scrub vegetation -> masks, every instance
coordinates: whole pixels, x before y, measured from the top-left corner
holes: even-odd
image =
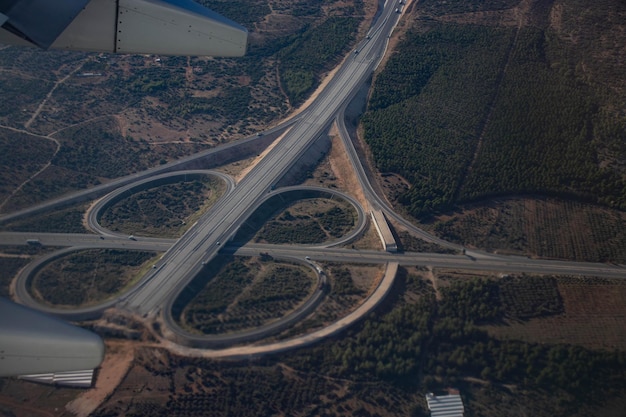
[[[254,328],[283,317],[299,305],[312,291],[316,282],[314,274],[311,270],[301,265],[276,262],[264,256],[262,260],[254,258],[247,260],[236,258],[217,259],[206,266],[203,272],[194,281],[195,283],[206,282],[205,286],[191,299],[180,315],[180,323],[190,330],[206,334],[217,334]]]
[[[562,285],[576,281],[591,298],[617,283],[568,277],[513,276],[501,279],[460,276],[449,278],[438,300],[429,282],[423,279],[424,271],[400,269],[394,296],[379,310],[339,338],[295,351],[248,361],[214,361],[198,358],[182,358],[149,348],[142,349],[123,382],[93,415],[97,416],[146,414],[156,415],[205,415],[207,411],[216,416],[237,415],[252,416],[271,408],[272,414],[325,416],[338,415],[427,416],[428,410],[424,398],[425,393],[453,386],[461,390],[466,414],[492,417],[508,415],[510,410],[539,417],[570,415],[575,417],[617,415],[607,410],[619,408],[626,387],[623,378],[625,358],[623,351],[599,350],[558,343],[545,344],[492,336],[484,330],[487,326],[507,328],[506,320],[514,320],[522,326],[535,320],[548,320],[568,314],[569,305],[561,296]],[[624,304],[614,303],[613,315],[624,311]],[[509,306],[511,292],[523,295]],[[340,267],[332,267],[335,274],[346,276]],[[342,291],[352,292],[349,283]]]
[[[83,224],[83,219],[87,207],[84,205],[78,205],[52,212],[35,215],[5,223],[0,226],[0,230],[23,232],[69,233],[86,233],[87,231]]]
[[[10,295],[9,287],[12,280],[22,268],[28,264],[32,260],[26,256],[0,256],[0,271],[3,271],[0,275],[0,296],[8,298]]]
[[[111,249],[102,249],[98,250],[87,250],[73,253],[53,261],[46,265],[34,277],[31,284],[31,292],[39,301],[59,307],[75,307],[93,304],[103,301],[118,293],[134,279],[138,277],[157,254],[153,252],[130,251]]]
[[[220,197],[226,186],[219,180],[206,177],[202,180],[196,179],[153,187],[136,193],[131,196],[120,201],[107,209],[100,220],[101,225],[112,230],[128,234],[135,234],[143,236],[172,237],[180,236],[192,223]]]
[[[511,198],[467,205],[458,211],[436,217],[436,221],[429,225],[438,234],[444,239],[464,245],[493,251],[540,257],[580,260],[585,261],[626,263],[626,236],[623,232],[626,227],[626,213],[586,203],[549,198]]]
[[[272,4],[262,0],[240,1],[205,0],[201,3],[250,29],[249,46],[246,56],[234,59],[198,57],[91,54],[57,51],[44,52],[15,47],[0,49],[0,83],[4,99],[0,107],[0,148],[7,148],[0,163],[0,212],[10,212],[70,191],[88,187],[207,149],[214,146],[254,134],[283,117],[303,102],[320,83],[325,73],[336,66],[351,47],[361,26],[374,12],[366,12],[362,0],[334,1],[303,1]]]
[[[312,199],[292,204],[288,208],[269,220],[255,237],[255,242],[266,242],[275,244],[288,243],[310,244],[319,243],[339,238],[346,234],[354,227],[356,214],[352,206],[348,203],[325,199]]]
[[[247,220],[234,237],[235,242],[243,243],[251,240],[276,244],[285,243],[308,244],[321,243],[339,238],[352,230],[357,221],[357,215],[354,208],[350,203],[323,192],[306,190],[300,190],[277,196],[270,199],[261,205]]]

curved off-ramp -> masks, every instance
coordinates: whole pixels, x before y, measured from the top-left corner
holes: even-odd
[[[264,325],[242,331],[211,335],[207,334],[203,335],[190,333],[178,325],[172,314],[177,297],[172,297],[165,306],[162,313],[165,324],[164,335],[169,339],[186,346],[197,348],[224,348],[243,343],[248,343],[263,339],[279,333],[283,331],[309,315],[319,306],[325,295],[325,290],[327,281],[325,273],[309,262],[304,262],[298,258],[286,257],[285,259],[302,264],[312,269],[317,276],[316,288],[308,298],[295,309],[285,316]]]
[[[226,184],[227,188],[224,194],[227,194],[233,190],[235,186],[235,180],[230,176],[223,173],[211,170],[191,170],[183,171],[169,172],[142,179],[119,188],[99,199],[95,204],[91,206],[87,213],[87,221],[90,228],[95,232],[105,236],[119,236],[123,234],[113,232],[101,226],[99,222],[104,210],[110,207],[117,202],[139,191],[151,188],[154,183],[154,186],[169,184],[177,182],[182,178],[211,177],[221,179]]]
[[[100,317],[105,310],[114,306],[118,303],[120,296],[114,296],[111,298],[94,305],[78,308],[63,308],[50,306],[42,304],[33,298],[28,290],[29,285],[36,273],[40,270],[47,264],[70,253],[83,250],[92,250],[96,248],[84,246],[86,247],[75,246],[62,249],[46,255],[30,263],[21,271],[16,280],[15,289],[16,298],[22,304],[32,308],[67,320],[78,321],[95,319]]]
[[[172,342],[164,341],[164,345],[172,351],[189,356],[229,359],[239,359],[252,358],[264,355],[277,353],[314,344],[326,338],[337,335],[363,318],[377,307],[389,293],[393,286],[398,268],[398,262],[387,263],[384,276],[375,290],[358,308],[346,316],[321,329],[308,334],[277,342],[263,345],[234,347],[222,349],[197,349],[184,347]]]
[[[367,225],[368,217],[360,202],[353,197],[341,191],[325,187],[309,186],[291,186],[287,187],[282,187],[269,193],[253,207],[252,213],[250,217],[267,202],[284,194],[303,192],[319,193],[321,197],[314,197],[294,198],[294,201],[299,201],[310,198],[327,198],[322,195],[327,194],[342,199],[352,205],[356,212],[357,216],[356,224],[349,233],[342,237],[335,240],[312,244],[292,244],[292,246],[325,247],[337,246],[348,243],[357,238],[364,232]]]

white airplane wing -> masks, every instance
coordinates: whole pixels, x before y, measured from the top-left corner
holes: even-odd
[[[44,49],[52,48],[96,52],[135,54],[190,55],[233,57],[245,55],[248,31],[238,24],[190,0],[0,0],[0,43],[37,46]]]
[[[42,313],[33,310],[0,297],[0,377],[67,371],[94,369],[100,365],[104,356],[104,345],[102,340],[98,335]]]
[[[247,47],[247,29],[190,0],[0,0],[0,43],[85,51],[135,54],[186,55],[234,57],[244,55]],[[0,377],[7,376],[93,369],[102,362],[105,346],[99,336],[0,297]]]

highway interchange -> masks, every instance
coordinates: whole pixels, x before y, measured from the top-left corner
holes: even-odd
[[[171,316],[171,306],[176,298],[210,260],[220,252],[244,256],[256,256],[260,253],[267,253],[276,258],[295,260],[308,265],[305,256],[315,260],[348,263],[387,264],[387,273],[379,288],[359,309],[327,329],[289,341],[249,349],[246,354],[277,351],[311,342],[344,328],[371,310],[390,289],[398,265],[414,265],[512,273],[522,272],[552,274],[568,274],[624,278],[624,267],[614,265],[531,259],[469,251],[462,255],[451,255],[420,253],[392,253],[370,250],[352,250],[326,246],[285,246],[249,244],[241,247],[230,246],[229,242],[240,227],[265,200],[284,190],[275,188],[281,179],[328,129],[335,120],[348,155],[362,187],[368,207],[364,208],[356,201],[345,195],[357,209],[361,220],[348,240],[356,237],[364,229],[367,209],[379,209],[414,234],[442,246],[459,250],[459,246],[446,242],[419,229],[396,213],[373,189],[346,130],[343,115],[347,105],[380,62],[389,36],[400,15],[395,12],[396,2],[387,1],[383,10],[367,36],[346,59],[333,78],[313,102],[296,117],[272,131],[285,133],[247,175],[236,184],[230,177],[211,171],[177,171],[219,149],[204,152],[173,163],[119,179],[115,181],[0,218],[3,222],[79,201],[85,201],[108,194],[93,206],[89,214],[89,226],[98,234],[0,233],[0,245],[24,245],[28,239],[37,239],[42,245],[66,248],[30,264],[22,273],[16,287],[17,298],[27,305],[74,320],[91,318],[114,306],[150,320],[163,319],[169,329],[165,332],[173,341],[189,346],[218,349],[217,356],[242,355],[241,348],[220,349],[226,346],[258,339],[281,330],[310,313],[323,297],[322,291],[316,291],[302,308],[286,318],[265,328],[228,336],[193,336],[180,329]],[[46,261],[73,251],[89,248],[122,248],[165,252],[155,266],[130,290],[118,298],[88,309],[66,311],[40,306],[27,292],[27,279]],[[178,240],[121,236],[103,228],[98,223],[99,213],[115,201],[152,181],[184,175],[217,175],[227,186],[227,192]],[[253,137],[227,147],[241,146],[260,138]]]

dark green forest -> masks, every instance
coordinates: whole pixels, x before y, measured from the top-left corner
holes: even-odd
[[[380,171],[398,173],[407,179],[412,186],[397,198],[414,217],[423,218],[452,208],[459,204],[494,196],[532,193],[574,198],[625,210],[626,206],[626,182],[619,166],[626,156],[622,142],[626,136],[626,119],[614,108],[620,104],[619,97],[607,85],[620,80],[596,79],[592,82],[580,70],[580,65],[592,60],[597,51],[575,47],[552,30],[535,27],[522,27],[517,33],[512,29],[465,25],[432,23],[426,32],[409,32],[385,68],[376,79],[368,110],[362,119],[365,140],[373,151],[375,163]],[[598,74],[607,77],[614,73],[609,69]],[[601,31],[593,26],[592,33]]]
[[[406,178],[413,186],[398,198],[405,204],[413,215],[420,216],[451,206],[455,200],[456,191],[461,184],[475,148],[485,115],[495,94],[498,78],[513,36],[512,30],[481,27],[439,26],[424,34],[410,32],[377,79],[367,112],[362,119],[366,141],[372,150],[377,167],[381,172],[395,172]]]
[[[465,180],[459,197],[462,202],[496,194],[526,193],[539,192],[551,195],[570,195],[624,210],[626,210],[626,184],[620,173],[610,168],[601,168],[597,152],[597,142],[623,140],[626,136],[626,120],[619,124],[603,117],[599,109],[601,102],[593,88],[570,75],[561,73],[551,68],[550,53],[566,46],[553,35],[545,31],[529,29],[521,31],[502,84],[491,120],[484,137],[484,142],[473,169]],[[606,135],[619,135],[609,139]]]
[[[319,83],[320,79],[319,75],[322,71],[332,69],[344,55],[346,46],[352,42],[360,20],[352,17],[331,17],[315,28],[310,29],[294,37],[294,41],[279,52],[278,57],[280,61],[279,69],[281,76],[281,83],[292,106],[300,105]]]

